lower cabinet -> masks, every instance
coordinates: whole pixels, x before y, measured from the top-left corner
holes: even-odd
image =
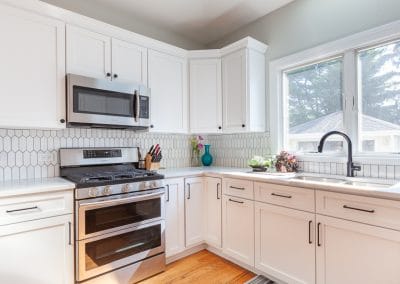
[[[208,177],[204,177],[204,210],[203,214],[205,215],[204,238],[207,244],[217,248],[222,248],[222,228],[221,224],[222,220],[222,187],[221,189],[222,181],[220,178]]]
[[[400,271],[399,267],[400,259],[400,232],[398,231],[373,226],[335,218],[317,215],[317,276],[317,284],[334,284],[338,283],[349,284],[354,283],[373,284],[380,283],[391,284],[400,283]]]
[[[309,284],[315,283],[315,214],[264,203],[256,202],[255,207],[255,267],[267,274],[288,283]],[[336,282],[340,284],[345,282]]]
[[[166,257],[174,255],[181,252],[185,249],[185,219],[184,215],[185,211],[184,204],[184,181],[181,177],[176,179],[170,179],[166,180],[166,192],[165,196],[166,218],[166,228],[165,232],[166,246]]]
[[[204,234],[203,236],[204,228],[204,209],[203,211],[204,186],[203,177],[197,177],[195,178],[186,178],[185,181],[185,246],[190,247],[198,245],[204,242]]]
[[[74,266],[73,235],[72,231],[73,225],[73,214],[66,215],[13,224],[10,225],[0,226],[0,267],[1,283],[10,283],[21,284],[25,283],[36,284],[67,284],[74,283]]]
[[[223,253],[241,262],[250,266],[254,266],[254,201],[241,198],[223,195],[222,200],[222,217],[223,239]]]

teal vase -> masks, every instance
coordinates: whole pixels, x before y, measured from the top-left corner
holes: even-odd
[[[208,144],[204,145],[205,149],[205,153],[203,155],[201,159],[202,160],[202,164],[205,166],[210,166],[212,163],[213,162],[213,158],[210,153],[210,146],[211,145]]]

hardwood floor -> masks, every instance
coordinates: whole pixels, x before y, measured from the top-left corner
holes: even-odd
[[[235,283],[243,283],[255,276],[253,273],[242,268],[206,250],[204,250],[197,253],[179,260],[168,265],[166,271],[153,277],[143,281],[139,284],[152,284],[159,283],[166,284],[170,283],[177,284],[187,283],[194,284]]]

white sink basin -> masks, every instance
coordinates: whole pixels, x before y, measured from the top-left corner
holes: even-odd
[[[326,183],[335,184],[340,184],[360,187],[364,187],[385,188],[389,188],[392,184],[388,184],[376,182],[366,179],[356,178],[341,178],[322,176],[315,176],[299,175],[291,179],[298,180]]]

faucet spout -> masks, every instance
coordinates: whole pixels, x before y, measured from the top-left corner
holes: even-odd
[[[353,164],[352,143],[350,137],[346,134],[342,132],[338,131],[331,131],[322,136],[320,140],[318,147],[318,152],[321,153],[323,152],[323,148],[326,140],[329,136],[334,135],[339,135],[343,137],[346,141],[348,146],[347,173],[348,178],[349,177],[353,177],[355,176],[354,172],[356,171],[360,171],[361,167]]]

